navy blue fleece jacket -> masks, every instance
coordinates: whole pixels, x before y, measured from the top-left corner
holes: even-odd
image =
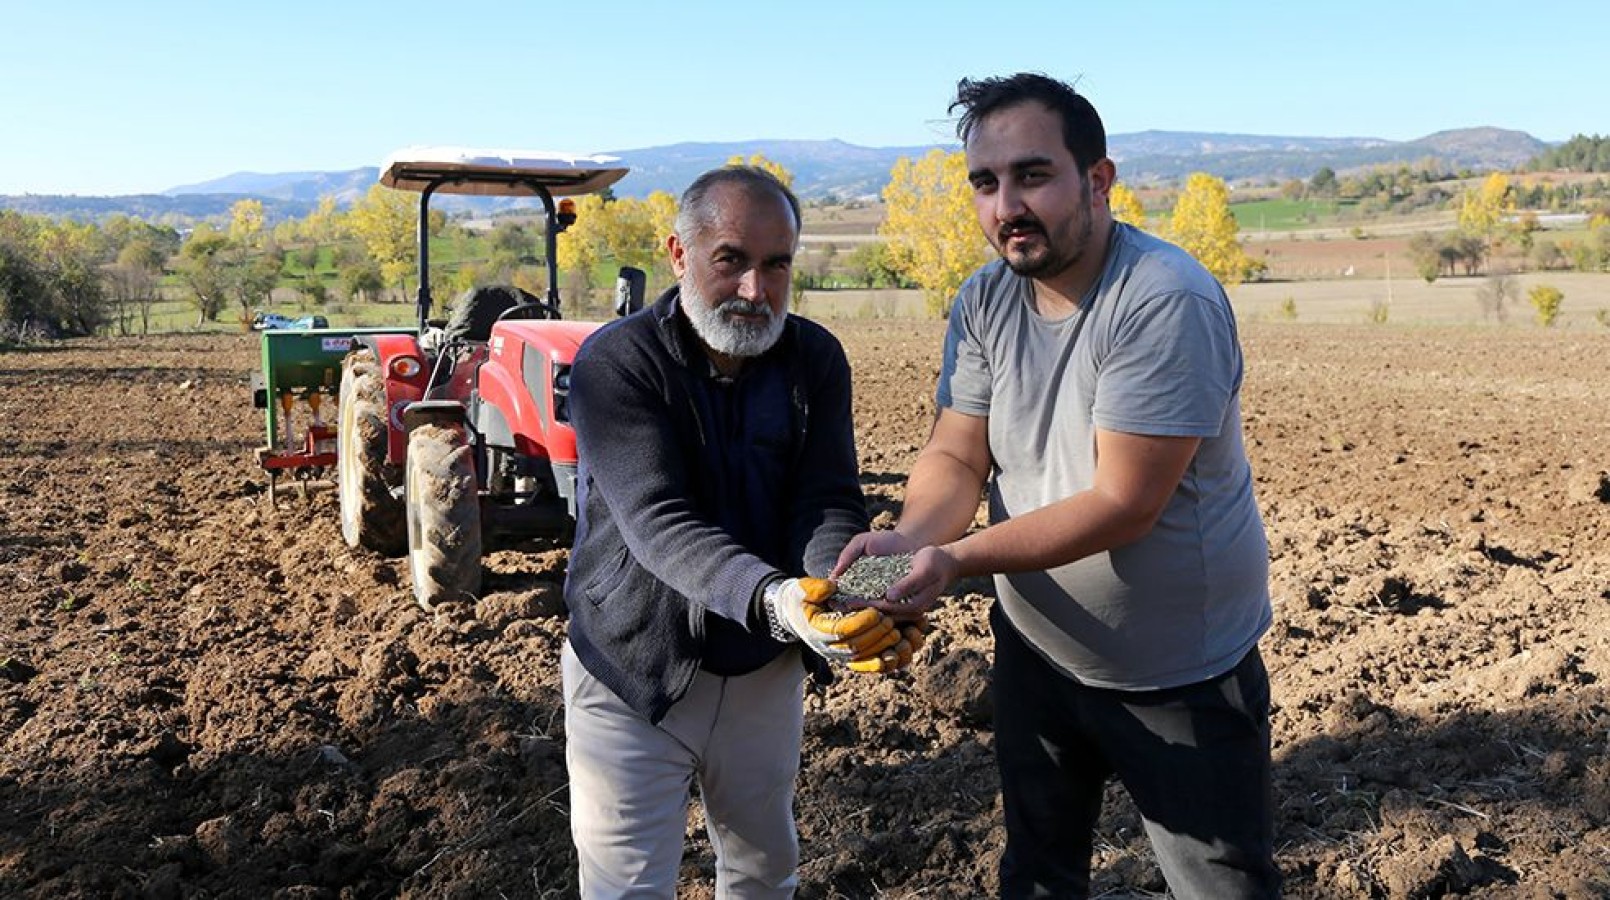
[[[679,291],[673,287],[648,308],[597,330],[580,348],[571,373],[570,411],[578,442],[578,524],[565,588],[571,644],[589,672],[640,713],[656,723],[686,690],[701,665],[731,673],[761,666],[784,649],[770,637],[755,608],[762,585],[777,577],[826,576],[848,539],[869,527],[854,442],[850,370],[841,344],[820,325],[791,315],[776,346],[747,362],[730,383],[713,377],[708,359],[679,308]]]

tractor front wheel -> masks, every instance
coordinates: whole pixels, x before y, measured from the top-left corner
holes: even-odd
[[[338,408],[338,447],[337,464],[341,530],[346,543],[353,548],[361,546],[388,556],[399,556],[406,550],[406,527],[403,502],[397,490],[403,481],[401,467],[388,463],[388,418],[384,384],[373,350],[360,348],[347,356],[343,362]]]
[[[479,500],[471,447],[462,424],[444,425],[429,423],[419,425],[410,433],[406,461],[406,513],[409,567],[416,601],[429,612],[439,603],[475,599],[481,584],[481,537]]]

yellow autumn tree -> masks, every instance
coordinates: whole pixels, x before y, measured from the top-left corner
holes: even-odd
[[[234,203],[230,208],[230,223],[227,234],[228,238],[241,246],[248,247],[256,246],[262,239],[266,217],[263,203],[256,199],[243,199]]]
[[[777,177],[786,187],[792,188],[793,176],[791,172],[781,164],[771,160],[758,152],[746,158],[741,155],[734,155],[727,160],[725,166],[750,166],[762,169]]]
[[[1504,216],[1511,208],[1509,197],[1509,180],[1504,174],[1495,172],[1489,175],[1478,188],[1466,191],[1462,199],[1458,217],[1458,226],[1462,232],[1487,239],[1493,238],[1500,228]]]
[[[597,193],[576,199],[577,221],[558,236],[558,264],[574,289],[589,289],[596,285],[598,271],[607,267],[634,266],[650,273],[655,283],[669,281],[669,272],[664,243],[674,227],[677,200],[668,192],[656,191],[642,199],[629,198],[607,201]]]
[[[589,194],[575,198],[574,205],[576,221],[557,236],[558,267],[566,272],[589,272],[601,262],[606,250],[607,219],[614,214],[605,210],[607,205],[602,194]]]
[[[1170,238],[1189,252],[1225,285],[1239,284],[1245,277],[1251,264],[1238,239],[1239,227],[1229,208],[1229,189],[1223,180],[1207,173],[1198,172],[1190,175],[1172,213],[1169,228]]]
[[[935,148],[916,161],[902,157],[891,170],[891,178],[882,195],[886,206],[885,219],[877,231],[888,243],[893,268],[921,288],[929,312],[943,317],[962,282],[989,257],[989,247],[977,224],[972,204],[972,189],[968,181],[965,156],[962,151],[946,152]]]
[[[417,264],[417,212],[414,195],[376,184],[371,186],[363,198],[354,203],[346,218],[348,227],[364,246],[370,257],[379,265],[383,282],[398,287],[406,296],[408,279]]]
[[[1123,183],[1119,182],[1112,186],[1109,197],[1109,205],[1113,218],[1140,228],[1144,228],[1146,223],[1145,211],[1137,195]]]
[[[299,230],[302,238],[316,244],[332,244],[340,239],[345,229],[345,216],[339,208],[334,195],[324,194],[319,197],[315,209],[302,220]]]

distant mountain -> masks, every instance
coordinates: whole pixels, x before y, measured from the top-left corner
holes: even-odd
[[[804,199],[818,199],[833,196],[845,199],[879,195],[895,163],[902,157],[919,157],[935,147],[925,146],[867,148],[838,141],[759,140],[755,141],[718,143],[683,143],[668,146],[610,152],[632,167],[632,171],[617,187],[617,195],[641,197],[658,190],[678,194],[699,174],[736,156],[747,158],[758,153],[786,167],[794,175],[794,190]]]
[[[322,196],[332,195],[340,205],[348,205],[362,196],[376,180],[379,171],[376,166],[335,172],[304,172],[273,174],[242,172],[198,184],[171,188],[162,193],[171,196],[211,195],[233,194],[276,199],[294,203],[299,202],[316,203]]]
[[[1451,170],[1512,170],[1551,147],[1523,132],[1484,127],[1439,132],[1413,141],[1400,142],[1368,137],[1327,138],[1156,131],[1111,135],[1108,147],[1123,180],[1138,184],[1172,182],[1203,170],[1230,181],[1305,179],[1326,166],[1340,173],[1380,165],[1415,164],[1434,159]],[[921,156],[932,149],[954,149],[954,145],[869,148],[834,140],[755,140],[717,143],[689,143],[609,152],[630,166],[633,172],[615,186],[617,196],[642,197],[657,190],[678,194],[698,173],[738,156],[763,155],[793,172],[795,189],[804,200],[869,197],[880,194],[897,159]],[[189,221],[226,216],[231,205],[245,196],[261,199],[270,220],[305,216],[323,195],[332,195],[344,206],[361,196],[377,180],[377,166],[341,171],[267,174],[244,172],[170,189],[162,194],[104,198],[48,195],[0,196],[0,207],[38,214],[96,220],[119,212],[153,221]],[[504,209],[529,206],[532,201],[444,196],[435,203],[445,210],[489,214]]]
[[[158,224],[182,226],[205,220],[226,218],[232,205],[249,195],[238,193],[199,193],[173,196],[158,194],[107,196],[48,195],[42,194],[0,195],[0,208],[28,214],[85,221],[101,221],[116,215],[123,215]],[[258,195],[263,204],[266,218],[272,221],[304,217],[316,207],[314,201],[289,201]]]
[[[614,187],[616,196],[643,197],[655,191],[679,193],[700,173],[735,156],[749,157],[758,153],[783,164],[793,173],[795,190],[804,198],[875,196],[881,191],[895,162],[903,156],[920,156],[930,147],[866,148],[839,141],[758,140],[720,143],[685,143],[642,149],[607,151],[602,155],[617,156],[632,172]],[[291,203],[314,203],[324,194],[332,194],[343,206],[362,195],[378,178],[378,166],[328,173],[309,172],[274,175],[244,172],[167,190],[166,195],[244,195],[278,199]],[[531,206],[533,201],[492,198],[469,198],[445,195],[432,200],[443,209],[485,211]]]
[[[1137,184],[1176,181],[1196,171],[1205,171],[1230,181],[1306,179],[1325,166],[1339,173],[1382,165],[1415,164],[1434,159],[1450,170],[1507,170],[1523,165],[1548,149],[1551,145],[1522,132],[1486,127],[1439,132],[1413,141],[1397,142],[1374,138],[1310,138],[1176,132],[1145,132],[1111,137],[1108,151],[1118,165],[1120,178]]]

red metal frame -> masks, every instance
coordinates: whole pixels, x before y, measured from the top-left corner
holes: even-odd
[[[317,446],[322,442],[334,442],[337,433],[334,427],[326,425],[310,425],[305,431],[301,450],[286,452],[276,452],[267,447],[259,448],[256,454],[261,467],[268,470],[296,469],[331,466],[337,461],[337,454],[335,450],[320,451]]]
[[[374,349],[380,366],[385,387],[388,422],[388,441],[387,462],[401,466],[406,458],[407,435],[401,419],[402,410],[410,403],[423,399],[428,385],[430,374],[428,361],[420,350],[417,334],[387,334],[374,336],[366,340]],[[393,364],[400,358],[413,358],[419,365],[419,370],[413,377],[404,379],[396,374]]]
[[[544,320],[506,320],[496,324],[492,332],[487,363],[481,367],[477,386],[482,400],[500,410],[508,421],[518,454],[572,463],[577,459],[575,434],[569,425],[552,421],[552,372],[555,363],[570,364],[583,340],[599,327],[600,323]],[[539,403],[527,389],[522,376],[526,354],[541,354],[542,381],[531,389],[542,392],[543,400]]]

